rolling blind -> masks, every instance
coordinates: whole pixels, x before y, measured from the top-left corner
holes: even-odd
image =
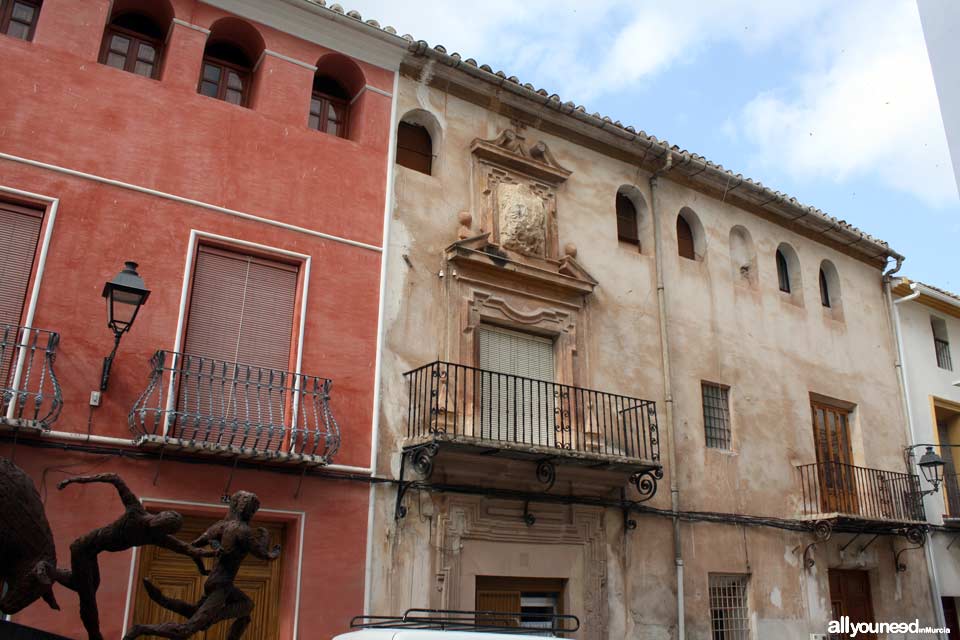
[[[29,284],[41,227],[42,215],[40,211],[6,203],[0,203],[0,325],[20,325],[25,298]]]
[[[551,339],[495,327],[481,327],[478,334],[479,344],[479,368],[487,372],[482,374],[481,434],[484,438],[518,442],[540,446],[554,446],[556,439],[554,428],[554,386],[537,381],[553,382],[555,374],[554,347]]]
[[[191,355],[281,370],[290,369],[290,355],[298,274],[295,266],[213,248],[200,246],[196,260],[184,352]]]

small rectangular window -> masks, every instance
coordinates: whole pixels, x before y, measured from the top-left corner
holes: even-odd
[[[0,33],[26,41],[32,41],[41,7],[41,0],[11,0],[7,2],[0,2]]]
[[[935,317],[931,317],[931,325],[933,333],[936,358],[938,367],[945,370],[952,371],[952,362],[949,342],[946,324],[943,319]]]
[[[711,627],[713,640],[749,640],[751,636],[750,631],[750,619],[747,590],[749,575],[743,574],[709,574],[709,592]]]
[[[731,449],[731,435],[729,405],[729,388],[725,386],[704,382],[702,382],[702,396],[706,446],[712,448]]]

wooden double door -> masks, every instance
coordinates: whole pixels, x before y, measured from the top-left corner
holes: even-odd
[[[859,503],[855,469],[852,463],[849,422],[850,412],[844,409],[814,401],[811,405],[813,419],[821,510],[825,513],[846,513],[855,514],[859,512]]]
[[[828,574],[832,612],[833,619],[839,621],[844,616],[849,617],[851,623],[875,622],[872,604],[868,572],[859,570],[844,570],[830,569]],[[877,640],[876,634],[857,634],[857,638],[864,640]],[[833,634],[830,638],[852,638],[847,634]]]
[[[140,548],[132,624],[153,624],[170,621],[182,622],[184,618],[160,607],[149,598],[142,585],[142,578],[148,578],[168,596],[195,603],[202,597],[205,577],[200,575],[193,560],[154,545]],[[249,555],[242,565],[234,584],[255,602],[251,624],[243,637],[260,640],[276,640],[279,636],[279,611],[281,580],[281,559],[269,563]],[[206,518],[184,517],[184,526],[176,536],[185,541],[195,539],[216,521]],[[194,636],[195,640],[225,640],[232,620],[216,624],[204,633]],[[282,544],[283,526],[275,523],[256,523],[269,531],[272,544]],[[207,558],[206,562],[208,569],[212,561]]]

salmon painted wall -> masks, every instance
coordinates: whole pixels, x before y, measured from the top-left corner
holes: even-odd
[[[201,96],[196,90],[207,31],[230,14],[193,0],[172,0],[173,21],[166,43],[159,80],[149,79],[99,64],[97,59],[112,0],[45,0],[32,43],[0,35],[0,153],[249,214],[281,225],[222,212],[55,169],[0,157],[0,186],[60,199],[33,325],[61,334],[55,367],[63,390],[63,411],[53,430],[130,439],[127,414],[148,383],[150,357],[157,349],[174,349],[191,230],[311,256],[301,372],[332,379],[331,408],[341,427],[342,445],[332,463],[357,467],[369,466],[383,217],[394,73],[250,21],[268,52],[257,67],[249,109]],[[300,629],[311,629],[310,637],[327,637],[344,630],[351,616],[362,612],[368,488],[365,483],[306,475],[297,498],[298,474],[240,468],[230,487],[258,492],[264,508],[298,513],[272,516],[304,523],[304,541],[294,535],[285,548],[280,638],[292,638],[296,585],[294,556],[304,543],[300,603]],[[15,459],[43,490],[61,565],[68,563],[71,539],[118,516],[121,506],[108,486],[83,486],[65,496],[54,485],[70,473],[116,471],[143,497],[215,506],[184,507],[185,512],[215,512],[231,468],[198,460],[199,464],[33,447],[21,433]],[[124,336],[101,407],[88,407],[89,393],[98,388],[102,360],[113,345],[100,292],[126,260],[135,260],[151,294],[130,333]],[[350,138],[342,139],[307,128],[313,71],[306,66],[319,64],[349,71],[362,88],[352,106]],[[131,553],[102,556],[103,582],[99,599],[105,637],[120,636],[127,598]],[[81,639],[75,596],[58,587],[61,613],[36,604],[13,619]],[[8,438],[0,443],[0,456],[13,454]],[[360,246],[327,238],[324,234],[372,246]],[[328,27],[327,18],[311,16]]]

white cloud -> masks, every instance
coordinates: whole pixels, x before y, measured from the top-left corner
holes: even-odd
[[[793,179],[842,181],[870,176],[935,206],[956,201],[956,189],[914,0],[866,0],[778,2],[767,0],[699,0],[681,5],[660,0],[598,0],[592,3],[570,0],[488,0],[476,7],[443,1],[354,0],[348,4],[399,30],[489,64],[501,61],[505,71],[594,110],[602,97],[634,91],[677,65],[694,64],[718,45],[733,44],[750,54],[774,49],[794,52],[804,72],[794,79],[750,75],[751,69],[731,70],[734,81],[762,88],[736,117],[700,112],[697,117],[715,118],[730,143],[753,150],[753,164],[789,174]]]
[[[877,12],[875,3],[847,4],[831,18],[828,28],[814,35],[809,45],[818,53],[810,70],[790,86],[761,93],[745,106],[739,120],[739,129],[757,148],[757,161],[764,166],[784,166],[791,175],[803,179],[826,179],[837,183],[860,177],[875,177],[895,189],[910,193],[933,207],[956,202],[957,194],[931,72],[914,3],[905,0],[885,5],[885,12]]]

